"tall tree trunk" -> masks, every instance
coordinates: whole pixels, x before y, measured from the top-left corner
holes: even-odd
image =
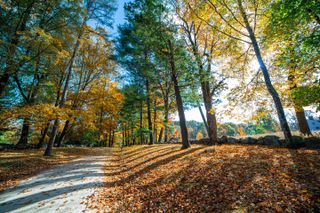
[[[303,108],[304,107],[302,107],[295,105],[294,108],[298,122],[300,132],[304,135],[311,136],[312,134],[307,121],[306,119],[305,112]]]
[[[269,72],[265,64],[261,54],[260,48],[256,39],[256,37],[249,23],[248,18],[243,7],[241,0],[236,0],[238,1],[238,5],[243,19],[251,41],[255,52],[256,57],[259,63],[261,69],[264,76],[265,83],[268,90],[273,99],[277,112],[281,128],[283,132],[287,145],[292,145],[292,136],[284,111],[280,98],[277,92],[273,86],[270,77]]]
[[[64,85],[63,91],[61,95],[61,99],[59,103],[59,108],[63,108],[67,97],[67,94],[72,73],[74,61],[77,53],[80,46],[80,39],[81,39],[84,32],[85,25],[88,19],[88,12],[91,7],[92,1],[88,1],[87,8],[87,13],[85,16],[80,29],[77,39],[76,43],[73,50],[68,68],[67,75],[65,82],[65,87]],[[57,134],[60,121],[59,119],[56,119],[53,126],[49,142],[48,143],[47,148],[44,155],[47,156],[51,156],[52,154],[52,148]]]
[[[158,143],[161,143],[162,141],[163,134],[164,128],[162,127],[160,131],[159,136]]]
[[[122,146],[126,145],[125,144],[125,127],[121,127],[123,128],[122,131]]]
[[[164,129],[165,127],[164,134],[164,142],[167,143],[168,141],[168,133],[169,133],[168,129],[169,113],[169,100],[167,96],[164,100]]]
[[[190,147],[190,144],[188,138],[188,134],[185,116],[184,112],[183,103],[180,91],[178,80],[177,76],[175,63],[174,56],[173,48],[172,44],[170,40],[168,40],[168,44],[170,52],[169,55],[169,61],[171,68],[171,76],[174,86],[175,95],[176,99],[176,103],[178,110],[180,127],[181,131],[182,141],[182,149],[186,149]]]
[[[109,133],[109,138],[108,147],[111,147],[112,139],[112,132],[111,127]]]
[[[147,78],[146,82],[147,98],[147,112],[148,122],[149,138],[149,145],[152,145],[153,143],[153,139],[152,122],[151,111],[150,94],[150,88],[149,81]]]
[[[218,141],[217,136],[217,125],[216,118],[212,103],[212,96],[210,91],[209,82],[205,81],[203,82],[201,82],[201,86],[202,90],[204,103],[206,110],[207,119],[208,129],[209,143],[210,145],[217,144]]]
[[[108,146],[107,142],[109,137],[110,137],[107,133],[106,136],[105,140],[103,140],[103,146],[106,147]],[[101,138],[100,135],[102,134],[99,134],[99,140]]]
[[[205,126],[208,137],[209,137],[209,129],[207,121],[203,111],[200,104],[198,102],[198,108],[202,118],[203,122]]]
[[[47,147],[45,151],[44,156],[51,156],[52,154],[52,150],[53,146],[56,136],[60,122],[59,118],[58,120],[57,118],[54,122],[54,123],[51,133],[49,141]]]
[[[143,144],[143,131],[142,133],[143,125],[143,102],[141,99],[140,108],[141,106],[140,111],[140,127],[139,125],[140,131],[140,144]]]
[[[128,132],[127,128],[128,130],[127,124],[125,127],[125,140],[126,138],[125,142],[125,146],[128,146],[128,142],[129,138]]]
[[[25,146],[28,144],[28,140],[30,125],[29,121],[30,122],[28,118],[25,118],[23,123],[22,130],[20,136],[20,138],[17,144],[17,145],[21,145]]]
[[[200,61],[196,47],[194,47],[194,54],[197,59],[197,63],[199,68],[200,81],[202,94],[204,105],[206,110],[207,122],[205,122],[209,139],[209,143],[210,145],[217,144],[218,140],[217,135],[217,123],[215,113],[213,108],[212,99],[213,94],[211,93],[209,80],[207,80],[209,73],[205,72],[201,61]],[[201,112],[202,110],[200,106]]]
[[[309,136],[312,135],[307,121],[305,115],[304,111],[303,106],[300,105],[295,98],[295,97],[291,96],[292,99],[295,112],[298,122],[299,130],[301,134]],[[296,77],[294,71],[295,71],[295,67],[292,67],[289,71],[288,80],[290,92],[292,93],[292,92],[296,87],[297,89]],[[291,56],[294,57],[294,55]]]
[[[115,129],[114,131],[113,129],[112,134],[111,147],[113,147],[115,140]]]
[[[61,146],[66,135],[69,127],[70,122],[68,119],[65,123],[64,127],[57,141],[57,147],[61,147]]]
[[[156,126],[157,120],[157,105],[156,98],[155,98],[154,102],[154,106],[153,121],[153,125],[154,139],[156,143],[157,141],[157,124]]]
[[[45,127],[41,135],[41,138],[40,138],[38,143],[37,146],[38,149],[42,148],[42,147],[44,143],[45,138],[48,132],[50,126],[50,122],[48,122]]]

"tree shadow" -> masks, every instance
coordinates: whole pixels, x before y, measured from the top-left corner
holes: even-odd
[[[77,160],[70,163],[57,166],[41,173],[23,182],[16,186],[4,191],[0,194],[0,212],[8,212],[20,209],[41,201],[45,201],[60,195],[65,194],[84,189],[88,189],[102,186],[103,182],[104,173],[102,169],[105,161],[101,161],[107,156],[94,156],[93,159],[87,159]],[[100,159],[100,164],[98,163]]]
[[[198,150],[203,149],[203,147],[194,147],[196,148],[192,148],[188,149],[181,153],[173,155],[157,161],[148,165],[129,175],[122,179],[117,181],[107,182],[103,185],[106,187],[122,184],[127,183],[134,180],[140,178],[138,177],[153,170],[159,167],[160,166],[167,164],[173,161],[193,153],[197,151]],[[177,152],[178,152],[178,150],[170,153],[165,153],[167,154],[162,156],[164,156]],[[157,158],[156,156],[155,159]]]
[[[123,169],[119,171],[110,173],[105,173],[106,176],[111,176],[120,175],[121,173],[129,171],[135,169],[135,168],[140,166],[149,162],[165,156],[171,154],[181,151],[179,150],[172,150],[171,148],[167,149],[169,148],[165,149],[162,149],[162,151],[166,151],[168,152],[163,153],[160,151],[161,152],[155,152],[158,153],[161,155],[157,155],[153,157],[149,158],[134,165],[130,167],[126,167]],[[152,153],[147,154],[149,155]],[[168,151],[166,150],[170,150]],[[141,157],[142,159],[142,156]],[[133,163],[133,160],[132,161]]]
[[[146,156],[154,154],[152,153],[160,152],[164,150],[168,150],[168,147],[164,147],[166,148],[158,149],[150,149],[146,151],[148,152],[143,152],[137,153],[134,155],[127,156],[125,155],[126,156],[121,159],[125,161],[130,161],[130,162],[138,160],[140,158],[144,158]],[[133,157],[135,158],[132,158]]]
[[[141,201],[145,204],[141,210],[143,212],[151,212],[157,209],[162,212],[168,212],[172,211],[179,212],[227,212],[233,209],[236,202],[245,194],[252,193],[244,187],[251,184],[257,175],[265,175],[270,167],[267,162],[263,163],[259,162],[252,167],[252,163],[250,163],[250,157],[236,157],[225,162],[214,161],[216,162],[209,161],[196,171],[193,162],[191,162],[181,170],[175,172],[168,177],[164,176],[160,177],[148,184],[139,187],[139,191],[143,194],[145,194]],[[244,200],[244,205],[250,205],[250,202],[260,202],[257,197],[257,200]],[[236,164],[243,168],[236,173],[234,169]],[[175,185],[173,188],[166,190],[171,184]],[[256,172],[246,172],[254,170]],[[158,194],[159,188],[162,189]],[[201,156],[204,152],[198,154]]]
[[[43,201],[68,193],[80,190],[86,189],[90,189],[94,188],[99,187],[104,183],[102,182],[90,182],[92,183],[81,184],[68,186],[66,187],[49,190],[40,192],[25,196],[15,199],[13,199],[7,202],[1,202],[0,205],[0,212],[10,212],[27,206],[30,205],[30,201],[32,203],[37,203],[41,201]]]
[[[90,189],[102,187],[109,187],[129,182],[137,178],[143,174],[155,169],[160,166],[165,164],[201,149],[202,148],[192,148],[180,153],[173,155],[176,151],[171,150],[157,157],[147,160],[146,162],[170,155],[169,157],[164,158],[144,167],[124,178],[119,180],[109,182],[105,182],[100,178],[99,181],[93,179],[99,177],[104,177],[106,174],[94,171],[95,167],[99,167],[99,164],[96,163],[98,159],[78,160],[69,165],[58,166],[42,173],[32,178],[40,178],[33,181],[35,182],[27,182],[0,193],[0,212],[8,212],[21,209],[30,205],[51,199],[68,193],[85,189]],[[83,179],[93,180],[91,182],[76,184]],[[87,171],[81,172],[81,168],[87,168]],[[59,187],[59,183],[65,184],[63,187]],[[47,189],[46,186],[52,186]],[[27,191],[32,188],[31,192]],[[108,161],[112,160],[111,157]],[[162,150],[166,152],[166,149]],[[53,185],[57,184],[57,186]]]
[[[121,152],[122,151],[119,151],[119,155],[121,153],[122,155],[130,157],[130,155],[134,155],[141,152],[143,150],[149,149],[153,148],[153,149],[157,147],[151,146],[142,146],[144,147],[140,147],[133,150],[129,150],[127,151],[125,150]]]
[[[303,202],[308,203],[308,205],[300,207],[302,208],[297,211],[305,211],[320,212],[320,160],[319,162],[320,151],[314,151],[303,149],[288,149],[291,158],[294,164],[288,171],[288,175],[299,184],[302,189],[310,198],[310,199]]]

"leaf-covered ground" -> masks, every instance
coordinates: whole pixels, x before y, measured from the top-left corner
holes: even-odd
[[[44,150],[18,150],[0,151],[0,191],[2,191],[9,187],[13,186],[20,182],[20,181],[36,174],[43,170],[44,170],[56,165],[69,162],[72,160],[80,157],[86,155],[98,154],[105,151],[104,149],[94,148],[56,148],[54,151],[54,156],[50,157],[44,157],[43,154]]]
[[[194,145],[190,150],[180,150],[180,145],[155,145],[151,146],[133,147],[114,151],[113,157],[107,160],[105,168],[105,186],[99,189],[98,193],[89,198],[87,202],[90,207],[99,209],[105,212],[222,212],[234,211],[238,212],[247,211],[280,212],[320,212],[320,156],[318,150],[291,150],[283,148],[274,148],[258,146],[226,145],[214,147],[198,146]]]

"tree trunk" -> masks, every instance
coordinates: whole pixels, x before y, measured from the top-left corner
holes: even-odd
[[[168,141],[168,131],[169,133],[168,129],[169,113],[169,102],[168,97],[164,99],[164,129],[165,127],[164,132],[164,142],[167,143]]]
[[[277,92],[273,86],[270,77],[269,72],[265,64],[261,54],[260,48],[257,42],[256,37],[249,23],[247,16],[243,7],[242,4],[241,0],[237,0],[239,8],[247,30],[255,52],[256,57],[259,63],[259,64],[264,76],[265,83],[269,92],[273,99],[277,112],[281,128],[283,132],[287,145],[292,145],[292,135],[287,121],[285,115],[283,107],[279,96]]]
[[[291,96],[295,112],[298,122],[299,129],[300,133],[304,135],[311,136],[312,134],[309,127],[308,123],[306,119],[304,111],[303,106],[300,105],[295,98],[295,97]],[[296,67],[291,67],[291,69],[289,69],[289,73],[288,78],[290,92],[292,93],[292,92],[296,87],[297,89],[296,77],[294,72]],[[292,55],[292,58],[294,58],[294,55]]]
[[[125,142],[125,146],[128,146],[129,137],[128,132],[128,128],[126,124],[125,129],[125,140],[126,138]]]
[[[111,147],[112,139],[112,131],[110,127],[109,136],[108,147]]]
[[[178,109],[179,119],[180,126],[182,139],[182,149],[186,149],[190,147],[190,144],[188,138],[188,133],[187,129],[185,116],[184,112],[183,103],[180,91],[177,75],[176,70],[175,62],[174,57],[173,48],[172,44],[170,40],[168,40],[168,45],[170,50],[169,57],[169,61],[171,68],[171,77],[174,84],[174,88],[176,100],[176,104]]]
[[[209,129],[207,121],[203,111],[199,103],[198,104],[198,108],[202,118],[204,124],[206,129],[207,134],[209,137]]]
[[[143,144],[143,131],[142,133],[143,125],[143,102],[141,99],[140,117],[140,127],[139,125],[140,131],[140,144]]]
[[[114,131],[113,129],[112,134],[111,147],[113,147],[115,140],[115,129]]]
[[[162,142],[162,138],[164,129],[163,126],[160,131],[159,136],[158,143],[161,143]]]
[[[213,108],[212,99],[213,94],[211,93],[209,81],[207,80],[208,76],[207,77],[208,73],[205,73],[203,66],[200,60],[198,59],[197,60],[197,61],[199,69],[200,81],[203,99],[204,104],[206,111],[207,118],[207,122],[205,122],[209,139],[209,143],[210,145],[217,144],[218,140],[217,135],[217,123],[215,113]],[[198,58],[198,53],[197,52],[195,48],[194,53],[197,58]],[[201,112],[202,110],[200,106]]]
[[[57,133],[59,127],[60,121],[61,120],[57,119],[54,122],[54,123],[51,133],[49,141],[47,147],[45,151],[44,156],[51,156],[52,154],[52,150],[53,146]]]
[[[61,99],[59,103],[59,108],[63,108],[67,97],[67,94],[72,73],[73,66],[76,55],[80,46],[80,39],[81,39],[84,32],[85,25],[87,21],[88,17],[88,12],[91,6],[92,2],[93,1],[89,1],[87,5],[87,13],[85,16],[83,21],[78,35],[77,40],[72,53],[69,64],[66,78],[65,83],[62,94],[61,95]],[[52,147],[54,143],[58,129],[59,123],[60,123],[59,119],[56,119],[53,127],[48,145],[44,155],[47,156],[51,156],[52,154]]]
[[[294,106],[294,108],[298,122],[300,133],[301,131],[301,134],[308,136],[312,136],[312,134],[307,121],[306,119],[305,112],[303,108],[304,107]]]
[[[157,119],[157,103],[155,99],[154,103],[154,107],[153,120],[153,125],[154,137],[153,137],[156,143],[157,141],[157,125],[156,127]]]
[[[61,147],[61,146],[66,135],[69,127],[70,122],[68,119],[65,123],[64,127],[57,141],[57,147]]]
[[[17,144],[17,145],[21,145],[26,146],[28,143],[29,130],[30,128],[29,119],[27,118],[25,118],[23,124],[21,133],[20,138]]]
[[[45,138],[48,132],[50,126],[50,122],[49,121],[46,125],[46,126],[43,131],[41,135],[41,137],[37,145],[38,150],[39,149],[42,148],[42,147],[44,143]]]
[[[203,96],[204,103],[206,110],[207,119],[208,129],[209,143],[210,145],[217,144],[218,141],[217,136],[217,124],[216,119],[215,112],[213,112],[212,98],[210,90],[209,83],[206,81],[205,81],[201,83],[201,85]]]
[[[147,112],[148,122],[149,138],[149,145],[152,145],[153,144],[153,140],[152,123],[151,111],[150,94],[150,89],[149,82],[150,81],[146,80],[146,84],[147,96]]]
[[[122,133],[122,146],[126,145],[125,144],[125,129],[123,126]]]

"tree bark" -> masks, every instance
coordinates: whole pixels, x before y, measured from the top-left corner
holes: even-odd
[[[29,119],[27,118],[25,118],[23,124],[22,130],[20,136],[20,138],[17,144],[18,145],[22,145],[26,146],[28,143],[29,130],[30,128]]]
[[[210,145],[217,144],[218,140],[217,135],[217,124],[215,112],[211,111],[215,109],[213,109],[212,98],[213,94],[211,93],[209,81],[207,79],[207,74],[209,74],[204,72],[203,66],[200,60],[198,58],[197,61],[199,68],[200,81],[203,99],[204,105],[206,110],[207,122],[205,122],[206,128],[207,126],[207,131],[209,139],[209,143]],[[197,52],[198,51],[194,50],[195,57],[199,57]]]
[[[183,103],[180,91],[177,75],[176,70],[175,62],[174,57],[173,48],[172,44],[170,40],[168,40],[168,44],[170,52],[169,53],[169,61],[171,68],[171,76],[174,86],[175,95],[176,99],[176,103],[178,110],[180,127],[181,131],[182,141],[182,149],[186,149],[190,147],[190,144],[188,138],[188,134],[185,116],[184,112]]]
[[[47,147],[45,151],[44,156],[51,156],[52,154],[52,150],[53,146],[56,136],[60,122],[59,118],[58,120],[57,118],[54,122],[54,123],[51,133],[49,141]]]
[[[48,122],[45,127],[41,135],[41,138],[40,138],[38,143],[37,146],[38,149],[42,148],[42,147],[44,143],[45,138],[48,132],[50,126],[50,122]]]
[[[140,104],[141,104],[140,108],[141,106],[140,111],[140,127],[139,125],[140,131],[140,143],[142,146],[143,142],[143,131],[142,133],[143,125],[143,102],[142,99]]]
[[[273,99],[277,112],[281,128],[283,132],[287,145],[292,145],[292,135],[287,121],[285,115],[283,107],[279,96],[277,92],[273,86],[271,81],[269,72],[265,64],[261,54],[260,48],[256,39],[256,37],[249,23],[248,18],[243,7],[241,0],[236,0],[238,1],[238,5],[243,19],[251,41],[253,46],[256,57],[259,63],[261,69],[264,76],[265,83],[269,92]]]
[[[294,108],[298,122],[300,133],[301,131],[301,134],[308,136],[312,136],[312,134],[307,121],[306,119],[305,112],[303,108],[304,107],[294,106]]]
[[[155,99],[154,101],[154,106],[153,121],[153,127],[154,137],[153,137],[155,141],[156,143],[157,141],[157,125],[156,127],[157,119],[157,103]]]
[[[215,112],[212,112],[213,108],[212,102],[212,98],[210,90],[209,84],[206,80],[205,82],[202,82],[201,85],[203,96],[204,103],[206,110],[207,119],[208,129],[209,143],[210,145],[217,144],[218,141],[217,136],[217,124],[216,119]]]
[[[67,94],[72,73],[74,61],[77,53],[80,46],[80,39],[81,39],[84,32],[85,25],[88,19],[88,11],[89,11],[91,7],[92,1],[88,1],[87,6],[87,12],[82,23],[77,39],[76,43],[73,50],[68,68],[67,75],[65,82],[65,87],[64,85],[63,91],[61,95],[61,99],[59,103],[59,107],[63,109],[67,96]],[[51,156],[52,154],[52,148],[57,134],[60,121],[59,119],[56,119],[51,133],[50,139],[48,143],[47,148],[44,155],[47,156]]]
[[[163,134],[164,128],[162,127],[160,131],[159,136],[158,143],[161,143],[162,141]]]
[[[125,127],[122,127],[122,146],[126,145],[125,144]]]
[[[206,110],[206,115],[207,117],[206,120],[204,114],[199,103],[198,106],[199,109],[206,128],[209,139],[209,143],[210,145],[217,144],[218,140],[217,135],[217,124],[216,117],[214,112],[212,112],[213,108],[212,100],[213,94],[210,89],[210,83],[208,79],[210,77],[211,65],[210,67],[211,62],[209,60],[209,65],[208,72],[204,71],[204,67],[200,57],[199,50],[199,49],[196,38],[197,34],[195,31],[193,36],[191,31],[188,31],[188,37],[192,47],[193,54],[196,59],[196,62],[198,66],[200,79],[201,88],[204,105]]]
[[[115,140],[115,129],[114,131],[113,129],[112,134],[111,147],[113,147]]]
[[[61,147],[61,146],[66,135],[69,127],[70,122],[68,119],[65,123],[64,127],[57,141],[57,147]]]
[[[168,129],[169,113],[169,100],[167,96],[164,100],[164,129],[165,127],[164,132],[164,142],[167,143],[168,141],[168,133],[169,133]]]
[[[198,108],[202,118],[204,124],[206,129],[207,134],[209,137],[208,131],[209,133],[209,129],[207,121],[202,109],[199,103],[198,104]]]
[[[150,94],[150,90],[149,81],[147,78],[146,82],[147,98],[147,112],[148,122],[149,138],[149,143],[147,144],[152,145],[153,143],[153,139],[152,122],[151,111]]]
[[[299,129],[300,133],[304,135],[311,136],[312,134],[309,127],[308,123],[306,119],[304,111],[303,106],[300,105],[295,98],[295,97],[291,96],[295,112],[298,122]],[[288,79],[290,92],[292,92],[297,86],[295,74],[294,72],[296,67],[291,67],[291,68],[289,71]],[[294,57],[294,55],[291,56]]]
[[[108,147],[111,147],[112,139],[112,131],[110,127],[109,136]]]

